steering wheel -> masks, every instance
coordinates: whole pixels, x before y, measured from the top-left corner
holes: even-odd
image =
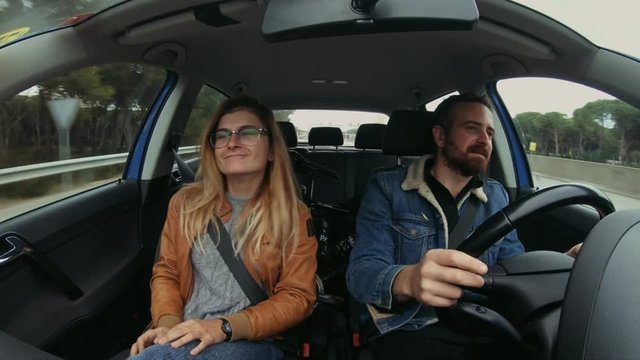
[[[507,340],[521,349],[525,343],[536,347],[536,358],[550,358],[555,344],[562,301],[574,259],[564,254],[550,251],[532,251],[500,262],[490,267],[485,277],[485,285],[479,289],[470,289],[454,307],[446,309],[437,309],[438,317],[450,327],[470,329],[476,334],[492,335]],[[457,249],[475,257],[480,256],[499,239],[507,234],[523,221],[542,212],[573,204],[583,204],[593,206],[602,218],[616,210],[606,195],[596,188],[578,184],[563,184],[546,188],[526,196],[512,203],[490,217],[473,232]]]
[[[475,257],[479,256],[498,240],[507,234],[523,221],[542,212],[554,209],[562,206],[574,204],[581,204],[593,206],[599,213],[601,218],[615,211],[615,207],[606,195],[596,188],[590,186],[578,184],[562,184],[549,187],[527,195],[512,203],[490,217],[482,224],[464,241],[456,249]]]

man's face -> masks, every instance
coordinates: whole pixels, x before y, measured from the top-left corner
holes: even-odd
[[[479,103],[471,102],[465,102],[455,105],[451,115],[451,128],[446,135],[443,131],[442,146],[442,155],[447,166],[457,173],[465,177],[477,175],[486,170],[492,151],[492,139],[495,131],[493,125],[493,120],[492,115],[488,108]]]

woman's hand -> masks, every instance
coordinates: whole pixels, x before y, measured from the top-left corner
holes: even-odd
[[[142,350],[151,345],[159,338],[165,334],[170,329],[167,327],[157,327],[159,328],[150,329],[144,332],[136,341],[132,346],[130,352],[130,356],[138,355]]]
[[[173,348],[178,348],[194,340],[200,340],[200,343],[189,352],[194,356],[200,353],[207,347],[224,341],[226,337],[221,328],[222,321],[218,319],[210,320],[187,320],[175,326],[154,341],[158,344],[165,344],[170,342]]]

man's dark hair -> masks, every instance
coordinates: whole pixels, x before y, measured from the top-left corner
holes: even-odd
[[[451,127],[451,114],[456,104],[467,102],[473,102],[481,104],[487,107],[491,111],[494,109],[490,101],[486,96],[482,96],[472,93],[464,93],[459,95],[453,95],[447,98],[439,104],[434,113],[435,115],[436,124],[440,125],[448,134]]]

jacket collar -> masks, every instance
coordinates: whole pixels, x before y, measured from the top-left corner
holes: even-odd
[[[444,212],[428,185],[424,180],[425,161],[433,158],[433,155],[428,154],[423,156],[419,159],[411,164],[407,170],[407,174],[401,186],[404,191],[408,191],[415,190],[433,206],[440,215],[444,227],[445,243],[448,248],[448,226]],[[481,186],[473,189],[461,199],[459,204],[456,204],[460,207],[471,193],[484,203],[486,203],[488,199]],[[422,216],[426,216],[423,212]]]
[[[426,161],[434,158],[434,156],[429,154],[423,156],[409,166],[406,177],[401,185],[402,189],[406,191],[414,190],[418,190],[418,193],[435,206],[438,204],[430,188],[424,180],[424,170]],[[487,197],[481,186],[477,188],[471,189],[469,193],[474,195],[485,204],[488,200]],[[463,203],[466,197],[460,202]]]

